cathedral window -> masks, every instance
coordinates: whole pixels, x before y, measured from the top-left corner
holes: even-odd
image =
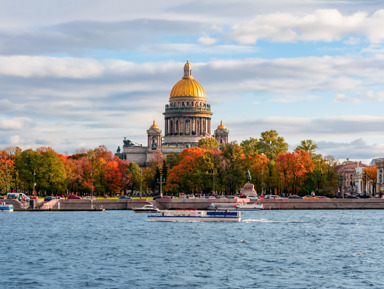
[[[197,121],[196,126],[196,132],[199,136],[200,132],[200,121]]]
[[[185,131],[186,135],[189,135],[190,133],[190,120],[186,120]]]

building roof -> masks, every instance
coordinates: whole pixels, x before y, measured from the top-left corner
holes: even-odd
[[[159,128],[156,124],[154,119],[152,126],[151,124],[150,129],[159,129]]]
[[[217,129],[226,129],[226,128],[223,124],[222,119],[221,122],[219,126],[218,125]]]
[[[200,83],[193,79],[192,74],[192,67],[188,60],[187,61],[187,62],[184,66],[184,74],[183,78],[174,85],[171,91],[170,96],[171,98],[176,97],[198,97],[202,98],[202,97],[206,98],[205,92],[203,88]]]

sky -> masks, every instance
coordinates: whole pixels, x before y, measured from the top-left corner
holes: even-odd
[[[136,1],[118,0],[71,0],[63,1],[41,0],[0,0],[0,148],[18,146],[24,149],[48,146],[60,153],[68,154],[104,145],[114,153],[125,137],[136,143],[146,145],[146,131],[154,121],[164,130],[163,114],[173,85],[183,77],[183,65],[188,59],[192,66],[192,75],[203,87],[212,110],[212,131],[223,121],[229,132],[229,140],[240,142],[251,137],[259,138],[262,131],[275,130],[286,140],[291,151],[303,140],[310,139],[318,145],[317,152],[341,160],[360,160],[367,164],[373,158],[384,157],[384,8],[381,1],[367,0],[342,0],[338,1],[316,0],[276,0],[272,1],[244,0],[235,1],[221,0],[170,1],[147,0]]]

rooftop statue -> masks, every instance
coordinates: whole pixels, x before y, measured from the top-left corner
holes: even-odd
[[[124,147],[133,147],[134,145],[135,144],[131,141],[124,138],[123,143],[124,143]]]

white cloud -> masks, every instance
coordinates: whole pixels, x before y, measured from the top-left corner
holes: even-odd
[[[335,96],[334,101],[335,103],[344,102],[348,102],[357,104],[361,102],[361,100],[357,98],[347,97],[345,94],[341,93],[337,93]]]
[[[216,43],[217,41],[217,39],[210,37],[206,35],[204,36],[203,36],[198,39],[199,43],[207,46],[210,46]]]
[[[328,42],[342,39],[348,37],[364,36],[374,43],[382,42],[384,39],[384,31],[382,28],[384,25],[384,10],[378,10],[373,15],[369,15],[365,12],[358,12],[348,15],[343,15],[338,9],[319,9],[310,14],[301,15],[292,13],[282,12],[256,16],[252,20],[239,24],[233,25],[233,32],[227,36],[243,44],[253,44],[262,39],[266,39],[277,42],[314,41],[323,41]]]
[[[21,117],[23,118],[5,119],[1,119],[0,122],[0,130],[19,130],[23,129],[30,128],[33,124],[32,120],[26,117]]]
[[[4,75],[20,77],[45,77],[68,78],[87,78],[100,76],[102,72],[102,66],[98,61],[91,59],[69,58],[63,58],[40,56],[16,56],[4,57],[0,57],[0,74]]]
[[[9,144],[12,145],[19,145],[21,141],[21,137],[18,135],[13,135],[9,137]]]

